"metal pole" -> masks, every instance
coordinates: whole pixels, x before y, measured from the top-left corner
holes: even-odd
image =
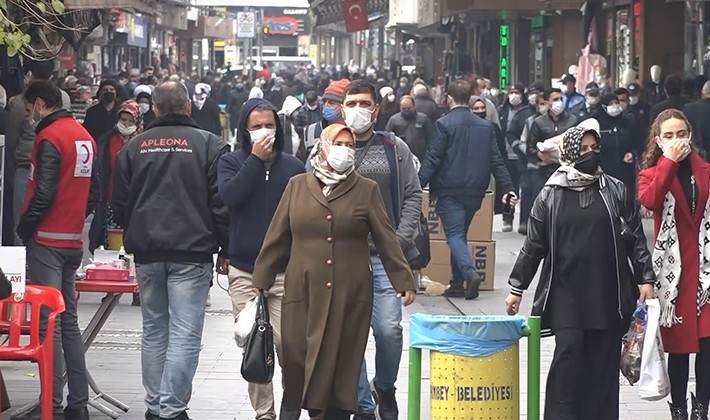
[[[527,387],[528,396],[527,405],[527,420],[539,420],[540,416],[540,375],[541,337],[541,318],[538,316],[532,316],[527,318],[527,324],[524,328],[524,335],[528,337],[528,367],[527,378],[528,382]]]
[[[421,381],[422,359],[422,349],[410,347],[409,350],[409,367],[408,390],[408,409],[407,420],[420,420],[421,408]]]

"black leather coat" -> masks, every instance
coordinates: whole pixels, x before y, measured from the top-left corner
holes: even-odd
[[[622,182],[603,173],[599,180],[601,194],[610,215],[615,233],[614,247],[616,255],[617,279],[619,286],[619,299],[618,308],[621,319],[627,319],[633,313],[639,294],[638,285],[646,283],[655,283],[655,276],[652,267],[651,256],[636,205],[626,206],[626,188]],[[555,271],[556,247],[565,245],[556,242],[556,222],[559,210],[562,187],[546,185],[535,200],[529,219],[527,236],[509,279],[512,294],[520,296],[530,286],[537,271],[541,260],[544,261],[534,299],[531,316],[542,316],[543,335],[550,335],[549,322],[546,318],[546,306]]]

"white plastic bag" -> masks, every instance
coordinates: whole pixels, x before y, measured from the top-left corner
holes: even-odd
[[[255,298],[247,302],[247,303],[237,316],[234,326],[234,335],[235,341],[238,347],[243,348],[246,344],[249,336],[253,328],[256,318],[257,307],[256,298]]]
[[[648,320],[644,338],[641,362],[641,366],[640,379],[638,383],[639,391],[639,397],[644,400],[651,401],[656,401],[665,398],[670,392],[670,385],[666,363],[659,328],[659,322],[661,310],[658,299],[650,299],[646,301],[648,310]]]

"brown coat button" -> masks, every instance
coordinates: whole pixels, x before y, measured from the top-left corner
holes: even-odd
[[[331,221],[332,219],[332,215],[327,215],[326,218],[327,221]]]
[[[332,266],[333,264],[332,259],[331,261],[330,259],[326,261],[326,263],[328,266]]]
[[[333,238],[331,237],[327,237],[326,241],[329,243],[332,243],[333,242]]]
[[[331,287],[332,289],[332,283],[328,282],[326,285],[326,287],[330,289]]]

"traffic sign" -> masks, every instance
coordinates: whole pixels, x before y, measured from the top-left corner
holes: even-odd
[[[256,37],[256,17],[254,12],[237,12],[237,38],[252,38],[252,39]]]

